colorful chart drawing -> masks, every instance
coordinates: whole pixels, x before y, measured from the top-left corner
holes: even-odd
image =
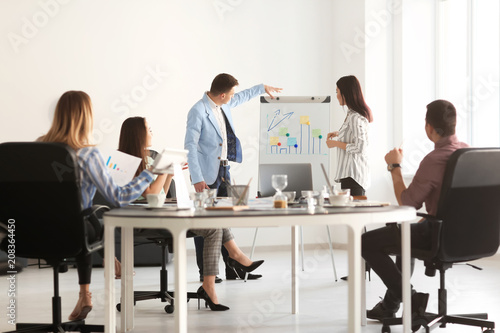
[[[290,118],[293,114],[293,112],[291,112],[284,114],[280,116],[281,112],[281,110],[279,109],[274,112],[274,116],[272,120],[271,119],[271,123],[268,128],[268,131],[270,131],[280,124],[283,121]]]
[[[271,147],[273,145],[278,145],[279,141],[279,137],[270,137],[270,143]]]
[[[266,152],[272,154],[289,154],[293,153],[298,155],[307,154],[321,154],[321,148],[323,136],[321,133],[327,131],[323,128],[317,128],[326,125],[316,122],[311,124],[311,119],[315,120],[314,116],[306,115],[301,115],[297,112],[285,112],[279,109],[274,109],[271,113],[267,115],[267,136],[268,145],[266,145]]]
[[[107,162],[106,161],[106,166],[107,166],[111,169],[113,169],[119,171],[120,169],[121,168],[117,168],[117,164],[110,163],[111,157],[112,156],[109,156]]]
[[[290,146],[295,146],[297,143],[297,139],[296,137],[290,138],[290,136],[287,140],[287,145]]]

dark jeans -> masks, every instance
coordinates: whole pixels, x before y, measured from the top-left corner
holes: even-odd
[[[367,232],[362,235],[362,255],[365,260],[382,280],[388,289],[383,303],[386,308],[390,310],[398,310],[402,297],[401,251],[401,232],[399,226],[395,223],[391,223],[384,227]],[[421,222],[417,223],[411,225],[411,248],[427,250],[431,248],[431,235],[430,224],[426,219]],[[412,258],[411,265],[411,273],[413,273],[414,265],[414,258]],[[390,255],[396,255],[396,262],[394,262]]]
[[[88,254],[79,255],[75,257],[77,268],[79,283],[79,285],[89,284],[91,283],[92,263],[92,253]],[[90,244],[100,238],[102,234],[102,226],[100,230],[95,230],[98,229],[100,225],[100,221],[96,219],[98,224],[93,224],[88,221],[85,221],[86,226],[87,230],[87,237]],[[99,253],[103,259],[104,257],[104,251],[99,249]]]
[[[365,195],[365,191],[363,187],[356,182],[353,178],[349,177],[345,178],[340,179],[341,188],[344,189],[350,189],[350,194],[353,196],[363,196]]]
[[[228,190],[226,184],[230,184],[230,177],[229,166],[224,167],[220,165],[218,175],[216,181],[212,184],[207,186],[213,189],[218,189],[217,196],[222,197],[228,197]],[[194,237],[194,241],[196,253],[196,257],[197,265],[199,269],[200,276],[203,276],[203,258],[204,238],[200,236]],[[224,246],[222,246],[221,251],[223,258],[225,264],[229,256],[228,252]]]

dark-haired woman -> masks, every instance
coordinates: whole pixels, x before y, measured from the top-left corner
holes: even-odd
[[[136,176],[149,167],[153,163],[153,159],[151,158],[149,149],[152,145],[152,132],[146,119],[142,117],[130,117],[123,122],[120,133],[119,144],[118,150],[127,154],[141,158],[141,161],[136,172]],[[168,191],[174,174],[162,174],[155,177],[154,181],[150,185],[141,195],[145,198],[147,194],[158,194],[162,192],[163,189],[166,194]]]
[[[203,284],[197,291],[198,295],[206,301],[212,311],[224,311],[230,308],[219,303],[215,289],[215,278],[218,273],[219,262],[221,246],[224,245],[229,254],[227,265],[234,270],[238,269],[244,272],[250,272],[254,270],[264,262],[263,260],[252,262],[240,249],[237,245],[231,232],[228,228],[222,229],[194,229],[190,231],[195,234],[204,238],[203,260],[204,274]],[[141,117],[133,117],[125,120],[121,127],[119,146],[120,151],[133,155],[142,159],[137,171],[139,174],[151,164],[152,160],[149,156],[149,150],[152,140],[152,133],[145,118]],[[168,175],[159,175],[144,192],[143,197],[150,193],[157,194],[163,189],[167,193],[173,175]],[[159,231],[152,231],[156,233]]]
[[[342,189],[350,189],[351,195],[356,196],[361,196],[365,195],[365,191],[369,184],[368,143],[368,131],[369,123],[373,121],[373,117],[370,109],[367,105],[364,99],[359,81],[355,76],[344,76],[337,81],[336,86],[337,99],[340,105],[347,107],[347,115],[339,131],[328,133],[326,143],[329,148],[338,148],[337,153],[338,164],[335,181],[340,183]]]

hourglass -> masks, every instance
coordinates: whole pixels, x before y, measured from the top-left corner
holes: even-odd
[[[272,184],[273,188],[277,191],[273,198],[274,200],[274,207],[277,208],[287,208],[287,198],[282,192],[282,190],[286,188],[287,184],[287,176],[286,174],[284,175],[272,175]]]

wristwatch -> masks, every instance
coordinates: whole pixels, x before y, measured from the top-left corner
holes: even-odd
[[[399,168],[397,167],[401,168],[401,165],[399,164],[388,164],[387,166],[387,170],[390,172],[396,168]]]

